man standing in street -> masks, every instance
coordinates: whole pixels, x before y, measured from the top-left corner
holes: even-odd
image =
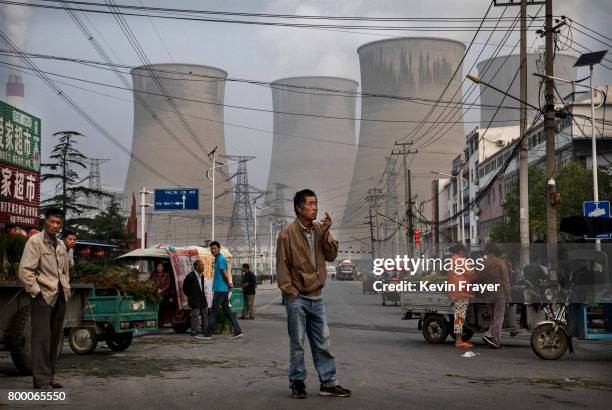
[[[510,301],[511,293],[507,268],[505,261],[500,258],[502,253],[498,246],[493,243],[488,243],[485,248],[485,254],[484,267],[479,276],[479,282],[483,284],[488,284],[499,285],[496,291],[488,292],[483,294],[488,304],[490,318],[490,325],[488,330],[483,336],[482,341],[491,348],[496,349],[501,348],[501,335],[506,307],[506,303]]]
[[[37,389],[62,388],[61,384],[54,380],[57,358],[59,354],[60,344],[63,339],[63,324],[66,305],[70,295],[69,272],[69,265],[65,243],[57,238],[64,222],[64,212],[59,209],[48,209],[45,214],[44,231],[32,236],[26,243],[19,266],[19,279],[23,283],[25,290],[32,297],[31,306],[31,352],[33,387]]]
[[[242,266],[243,277],[242,284],[243,293],[245,302],[245,306],[243,310],[241,319],[247,319],[254,320],[254,302],[256,290],[257,282],[255,274],[252,271],[251,273],[249,264],[245,263]]]
[[[69,268],[72,269],[75,263],[74,260],[74,253],[76,245],[77,235],[75,231],[69,229],[63,231],[62,236],[62,240],[66,246],[69,264]]]
[[[305,399],[307,395],[304,381],[307,375],[304,358],[305,337],[308,335],[315,367],[319,376],[321,396],[346,397],[351,395],[351,391],[340,387],[336,377],[336,368],[334,355],[330,351],[330,336],[321,291],[325,284],[327,274],[326,261],[333,262],[338,254],[338,244],[330,233],[332,223],[331,216],[327,213],[321,224],[316,222],[318,207],[316,194],[308,188],[296,193],[294,199],[294,208],[297,218],[280,232],[277,242],[276,258],[278,278],[278,285],[285,297],[290,345],[290,359],[289,380],[293,398]]]
[[[203,261],[199,260],[195,260],[193,267],[193,270],[186,276],[182,286],[182,291],[188,298],[188,304],[191,309],[191,336],[197,336],[197,321],[198,317],[201,317],[201,333],[204,334],[208,323],[208,308],[205,291],[204,279],[204,275],[203,275],[205,267]]]
[[[218,241],[212,241],[210,245],[211,252],[215,258],[214,267],[213,292],[213,298],[211,316],[205,334],[203,338],[209,340],[212,338],[212,333],[218,317],[219,309],[223,309],[224,315],[232,324],[234,332],[233,338],[238,338],[244,336],[236,318],[229,305],[229,293],[233,288],[230,274],[228,271],[228,265],[226,259],[220,252],[221,247]]]

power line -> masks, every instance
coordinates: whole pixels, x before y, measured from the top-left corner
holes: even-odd
[[[422,121],[416,120],[388,120],[364,118],[346,117],[290,112],[252,107],[220,103],[170,95],[148,91],[118,86],[97,81],[90,80],[41,70],[41,72],[49,75],[110,88],[119,89],[144,94],[168,98],[175,100],[192,102],[250,111],[262,112],[292,116],[310,117],[326,119],[362,121],[386,123],[419,123]],[[7,66],[22,68],[29,70],[32,68],[4,62],[0,62],[0,64]],[[448,121],[452,124],[465,123],[465,121]]]
[[[66,11],[93,48],[111,68],[110,68],[116,75],[125,87],[131,87],[130,83],[125,77],[125,73],[121,72],[111,58],[82,21],[77,13],[71,9],[67,2],[63,1],[62,3],[64,6]],[[195,158],[198,162],[202,161],[202,158],[195,154],[191,148],[187,147],[183,141],[155,114],[154,110],[150,108],[146,101],[137,94],[133,95],[154,122],[164,131],[186,152]],[[203,192],[199,196],[204,197]]]
[[[158,77],[161,79],[175,81],[206,81],[235,82],[268,87],[274,89],[280,89],[284,91],[311,95],[324,96],[335,96],[351,98],[362,97],[367,97],[402,100],[418,104],[429,105],[434,105],[439,101],[436,99],[432,99],[384,94],[352,91],[319,87],[291,84],[283,84],[276,82],[268,82],[256,80],[228,77],[222,77],[198,73],[175,71],[152,67],[148,67],[148,71],[174,75],[178,75],[189,78],[163,77]],[[129,69],[133,69],[133,67],[128,65],[120,65],[110,62],[102,62],[57,56],[32,53],[23,53],[32,58],[49,59],[71,62],[84,65],[88,67],[113,71],[118,67]],[[448,101],[442,100],[439,104],[443,103],[447,105],[452,105],[457,107],[468,104],[468,102],[460,101]],[[124,72],[118,71],[123,74],[132,75],[148,78],[153,77],[137,72]],[[482,109],[497,109],[498,106],[477,104]],[[323,94],[300,91],[301,90],[314,90],[323,92]],[[5,54],[12,55],[10,51],[0,49],[0,53]],[[501,108],[512,109],[518,108],[510,106],[505,106]],[[209,78],[212,80],[199,80],[196,78]],[[108,65],[112,68],[103,68]],[[188,77],[194,77],[194,79]]]
[[[329,20],[386,21],[480,21],[482,18],[474,17],[391,17],[387,16],[383,17],[361,16],[341,16],[309,15],[287,14],[263,13],[237,12],[210,10],[182,9],[176,8],[164,8],[145,6],[139,6],[116,4],[119,9],[126,9],[165,12],[195,14],[202,14],[231,16],[285,19],[304,19]],[[79,1],[66,1],[69,3],[90,6],[97,6],[104,7],[105,5],[100,3]],[[56,3],[61,0],[38,0],[40,1]]]
[[[505,96],[496,108],[495,112],[489,121],[483,134],[481,140],[485,136],[489,128],[495,120],[495,117],[504,104]],[[513,47],[511,53],[507,55],[504,61],[493,75],[492,78],[495,78],[509,59],[516,48],[521,41],[517,41]],[[493,59],[497,57],[501,51],[501,47],[497,47],[497,52],[494,51],[493,56],[489,58],[488,62],[484,68],[483,74],[487,73],[492,65]],[[441,138],[450,128],[444,129],[443,125],[439,131],[428,140],[432,144]],[[477,88],[477,84],[471,84],[466,98],[469,98]],[[526,64],[526,61],[522,61],[520,66],[515,74],[508,90],[510,89],[520,71],[520,67],[524,64]],[[507,33],[502,41],[503,45],[509,40],[509,36]],[[481,94],[480,91],[471,103],[475,104],[476,99],[480,98]],[[520,12],[516,17],[515,24],[519,22]],[[418,148],[426,147],[427,143],[423,143],[418,146]],[[536,11],[536,16],[541,12],[542,6]],[[529,23],[528,29],[533,24],[534,20]],[[430,129],[435,129],[437,126],[431,126]],[[465,111],[472,109],[472,105]],[[473,63],[471,71],[475,65]],[[532,46],[535,42],[535,38],[532,44]],[[445,119],[449,117],[446,115]]]
[[[74,7],[73,10],[88,13],[107,14],[137,17],[165,19],[181,21],[251,25],[272,26],[298,28],[338,28],[346,30],[350,30],[357,29],[362,30],[385,31],[412,31],[459,32],[482,31],[496,31],[492,27],[484,26],[479,27],[467,26],[406,26],[362,25],[322,24],[312,24],[280,22],[229,19],[171,15],[165,14],[158,14],[118,11],[120,9],[132,9],[139,6],[133,6],[117,5],[117,11],[108,11],[103,9],[83,8]],[[25,3],[21,2],[5,0],[1,0],[0,4],[48,9],[54,9],[59,10],[63,7],[46,4]],[[101,3],[95,3],[81,2],[83,6],[98,7],[107,6]],[[501,27],[500,30],[512,30],[508,27]],[[42,0],[40,1],[55,2],[55,0]],[[147,8],[147,11],[155,11],[151,8]],[[80,4],[76,2],[70,2],[74,4]]]
[[[423,134],[414,140],[417,142],[423,138],[429,132],[435,130],[438,126],[438,124],[428,126],[428,129],[422,133]],[[455,98],[455,97],[461,90],[466,80],[464,76],[461,82],[451,99]],[[470,71],[474,68],[483,52],[485,48],[482,48],[479,54],[472,65],[469,70]],[[436,121],[438,121],[447,110],[446,107],[437,115]],[[471,84],[468,91],[468,95],[466,98],[470,97],[474,89],[474,85]],[[502,44],[506,43],[510,34],[508,32],[502,40]],[[433,140],[431,143],[435,142],[435,136],[439,134],[445,134],[441,132],[433,135],[429,140]],[[513,25],[516,25],[518,21],[519,16],[517,15],[514,19]],[[465,115],[465,113],[460,113],[457,109],[451,116],[451,117],[457,114],[461,114]],[[420,144],[417,148],[425,146],[426,142]],[[505,7],[500,18],[506,11],[508,7]],[[493,34],[492,32],[486,42],[490,40]],[[491,59],[487,65],[487,72],[490,65]],[[497,53],[501,50],[501,46],[497,48],[498,52]],[[466,111],[472,108],[470,105]],[[448,114],[444,117],[444,118],[448,118]]]
[[[455,77],[462,66],[463,63],[480,31],[485,21],[484,19],[487,17],[494,4],[493,0],[491,1],[480,23],[479,28],[474,35],[472,39],[458,64],[446,85],[440,94],[436,103],[429,111],[424,118],[410,133],[410,134],[399,140],[403,141],[413,136],[422,129],[426,122],[431,116],[442,98],[452,83]],[[456,97],[456,92],[452,98]],[[459,89],[462,87],[460,85]]]
[[[113,16],[123,32],[128,41],[144,65],[143,69],[145,70],[152,64],[138,40],[136,36],[123,16],[116,12],[116,8],[113,0],[105,0],[108,6],[112,12]],[[178,118],[194,142],[203,152],[206,156],[209,151],[202,143],[189,123],[184,117],[163,83],[156,75],[155,73],[151,71],[155,83],[163,95],[166,99],[166,101]],[[202,160],[205,163],[209,163],[208,157]]]
[[[93,127],[105,137],[136,161],[148,170],[162,179],[176,186],[182,187],[182,185],[170,179],[165,175],[161,173],[134,154],[103,127],[97,122],[48,77],[45,73],[39,70],[37,66],[24,55],[19,56],[25,63],[29,65],[32,70],[36,72],[43,82],[49,87],[65,102],[70,106]],[[19,49],[1,29],[0,32],[0,38],[9,48],[13,50],[19,55]]]

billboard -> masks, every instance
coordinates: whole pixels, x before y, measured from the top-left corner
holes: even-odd
[[[7,223],[25,226],[37,226],[39,222],[40,188],[40,137],[41,123],[40,119],[0,101],[0,223]]]

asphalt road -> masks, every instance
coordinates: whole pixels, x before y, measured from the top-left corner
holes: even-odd
[[[210,342],[168,332],[137,338],[127,352],[113,353],[102,343],[93,355],[77,356],[66,347],[60,360],[58,378],[66,387],[69,403],[50,405],[61,408],[131,408],[282,409],[320,409],[469,408],[473,409],[568,408],[608,409],[612,398],[612,344],[577,342],[574,353],[556,361],[544,361],[533,355],[527,337],[505,338],[503,350],[490,350],[476,340],[475,357],[463,358],[450,342],[440,345],[427,344],[418,330],[416,321],[401,321],[399,306],[381,306],[379,295],[362,295],[360,282],[329,282],[324,292],[332,342],[332,351],[336,354],[339,382],[354,392],[351,398],[324,398],[318,396],[318,380],[309,354],[307,360],[309,376],[306,383],[309,394],[308,400],[290,399],[287,379],[288,343],[284,310],[277,290],[260,289],[256,299],[256,320],[240,322],[247,336],[233,341],[224,336],[217,336]],[[0,353],[0,389],[28,389],[32,379],[18,375],[5,351]]]

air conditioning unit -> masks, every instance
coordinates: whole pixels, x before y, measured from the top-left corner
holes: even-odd
[[[499,147],[504,147],[506,145],[506,141],[501,139],[496,141],[496,145]]]

